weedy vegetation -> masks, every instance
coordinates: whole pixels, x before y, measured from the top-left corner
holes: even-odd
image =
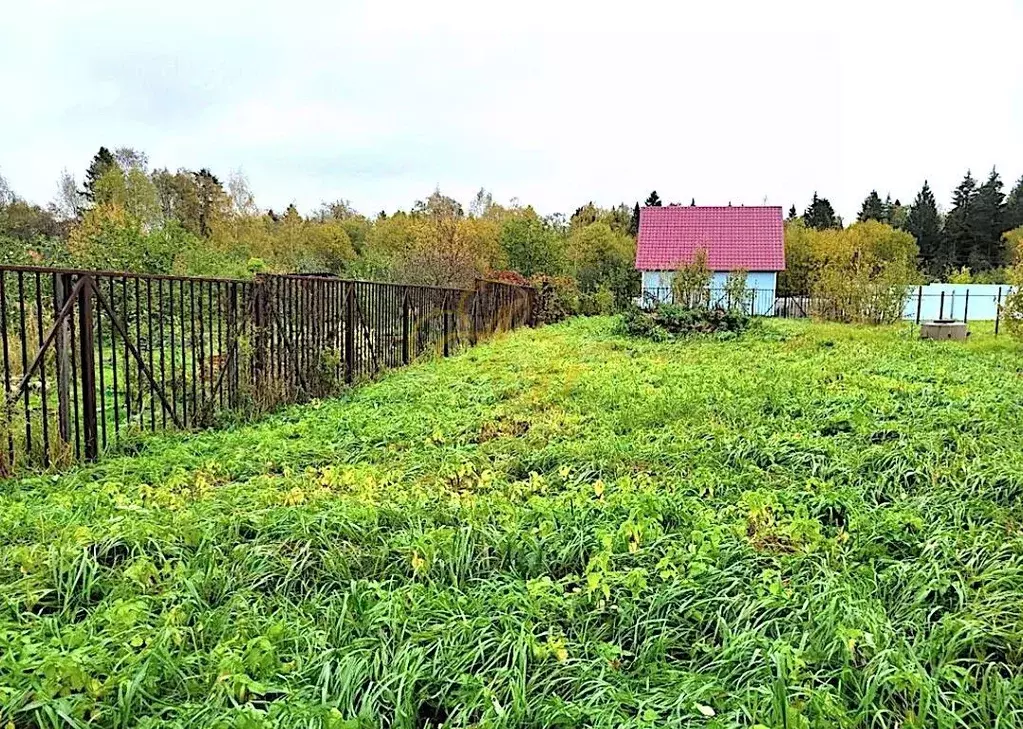
[[[38,475],[0,484],[0,727],[186,727],[1011,727],[1023,724],[1023,359],[1018,344],[980,331],[966,343],[919,342],[910,328],[775,322],[730,340],[699,336],[659,343],[620,335],[614,319],[596,318],[514,333],[448,360],[419,364],[332,401],[298,407],[233,430],[144,441],[139,452],[59,475]]]

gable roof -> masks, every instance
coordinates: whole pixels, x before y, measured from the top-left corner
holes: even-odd
[[[773,206],[739,207],[712,207],[675,206],[671,207],[645,207],[641,209],[635,268],[642,270],[673,270],[681,263],[689,263],[697,249],[707,249],[708,267],[713,271],[729,271],[739,269],[750,271],[779,271],[785,269],[782,208]]]

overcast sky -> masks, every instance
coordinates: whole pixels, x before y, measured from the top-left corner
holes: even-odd
[[[871,187],[908,203],[927,177],[944,207],[967,167],[983,178],[997,164],[1007,187],[1023,173],[1023,3],[1009,0],[805,2],[571,2],[520,0],[513,2],[218,2],[214,0],[21,2],[0,0],[0,171],[20,195],[42,203],[52,198],[63,167],[80,176],[99,145],[142,148],[156,167],[209,167],[224,179],[236,168],[246,173],[262,207],[313,209],[320,201],[344,197],[365,213],[406,207],[436,187],[465,202],[483,185],[501,202],[516,197],[543,212],[570,212],[585,201],[631,204],[656,188],[664,201],[805,206],[814,190],[829,198],[848,222]]]

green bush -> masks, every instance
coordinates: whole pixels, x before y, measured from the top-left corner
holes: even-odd
[[[751,317],[736,309],[712,308],[691,308],[673,304],[662,304],[649,312],[635,307],[624,314],[621,321],[622,330],[628,335],[648,338],[658,341],[701,334],[728,333],[740,333],[748,329],[752,321]]]

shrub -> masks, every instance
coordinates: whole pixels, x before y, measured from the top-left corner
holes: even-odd
[[[1023,255],[1019,255],[1014,266],[1009,271],[1009,281],[1015,288],[1004,300],[1001,314],[1005,327],[1013,337],[1023,340]]]
[[[707,334],[728,332],[739,333],[748,329],[752,321],[750,317],[738,309],[687,307],[675,304],[663,304],[650,311],[645,311],[638,308],[632,308],[623,315],[621,322],[621,330],[628,335],[653,339],[659,341],[699,334]]]
[[[580,294],[575,280],[570,277],[540,274],[532,277],[530,281],[537,291],[535,302],[534,320],[539,324],[547,324],[560,321],[568,316],[580,313]]]
[[[747,290],[747,282],[748,274],[746,270],[739,269],[730,272],[727,277],[724,287],[724,298],[726,307],[730,309],[738,309],[744,311],[749,308],[752,292]]]
[[[686,307],[695,307],[705,305],[709,292],[712,275],[708,265],[708,258],[706,249],[700,249],[695,252],[691,262],[679,264],[672,278],[672,297],[674,303]]]

